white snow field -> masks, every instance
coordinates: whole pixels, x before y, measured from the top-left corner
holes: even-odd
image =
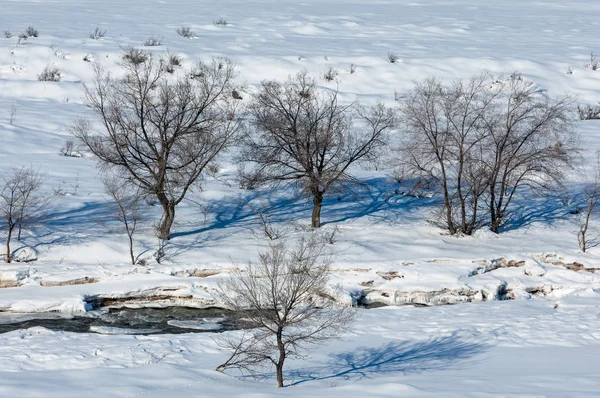
[[[204,180],[203,188],[178,207],[173,238],[166,246],[166,259],[159,264],[152,257],[158,245],[152,229],[161,212],[153,207],[136,242],[136,252],[147,265],[129,265],[126,237],[113,217],[93,157],[60,157],[59,150],[70,137],[68,125],[88,112],[82,102],[83,84],[91,82],[93,71],[85,56],[116,72],[123,47],[140,45],[150,35],[162,39],[162,45],[146,50],[181,55],[185,65],[226,55],[237,65],[245,101],[262,79],[283,79],[306,68],[324,88],[339,88],[343,100],[394,105],[394,92],[411,88],[414,81],[433,76],[448,81],[488,71],[495,74],[519,72],[553,97],[569,92],[583,105],[600,102],[600,72],[584,67],[593,52],[600,52],[600,2],[595,0],[545,1],[501,0],[395,0],[383,1],[351,0],[177,0],[1,0],[0,5],[0,172],[7,173],[13,167],[30,166],[47,174],[46,191],[54,194],[44,222],[25,230],[22,241],[13,243],[13,249],[36,255],[36,261],[0,265],[0,311],[8,313],[80,313],[90,309],[90,297],[128,299],[131,306],[185,305],[199,308],[215,305],[211,290],[228,269],[255,260],[268,243],[260,234],[256,208],[267,210],[275,226],[287,230],[291,241],[307,234],[311,205],[290,189],[239,190],[231,151],[222,157],[218,173]],[[289,387],[277,390],[273,374],[260,374],[257,380],[213,371],[227,356],[213,341],[214,333],[132,335],[132,330],[94,329],[87,333],[56,332],[38,326],[0,334],[0,397],[502,397],[600,397],[600,272],[568,269],[576,263],[586,268],[600,268],[600,246],[582,254],[577,245],[578,216],[570,213],[577,207],[585,172],[571,170],[567,184],[574,199],[567,205],[554,196],[520,201],[519,218],[498,235],[482,230],[471,237],[452,238],[427,222],[434,200],[396,195],[391,170],[370,168],[356,172],[372,189],[360,199],[351,195],[327,198],[322,215],[325,233],[340,228],[334,245],[333,282],[343,286],[347,303],[363,295],[367,301],[391,304],[384,308],[360,309],[356,323],[341,339],[309,352],[305,361],[289,361],[285,375]],[[584,167],[600,147],[600,120],[577,122]],[[36,78],[47,65],[61,70],[61,82],[41,82]],[[18,45],[18,35],[32,25],[40,35]],[[196,33],[193,40],[178,36],[175,30],[186,24]],[[326,82],[322,75],[330,66],[338,70],[337,82]],[[500,257],[519,265],[489,271]],[[107,33],[98,41],[88,36],[97,28]],[[399,304],[436,304],[461,303],[456,305],[419,307]],[[0,314],[0,324],[23,315]],[[388,63],[388,54],[396,54],[398,63]],[[508,301],[494,301],[500,290]],[[209,322],[195,326],[210,330],[214,325]],[[212,23],[223,17],[226,27]],[[591,229],[600,230],[600,223],[594,220]]]

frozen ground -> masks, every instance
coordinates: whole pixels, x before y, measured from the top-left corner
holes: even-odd
[[[113,71],[123,46],[137,45],[150,36],[163,37],[163,45],[150,51],[180,53],[187,65],[212,56],[228,56],[238,65],[245,98],[263,78],[284,78],[305,68],[319,78],[330,66],[339,69],[338,85],[344,99],[358,98],[365,104],[380,100],[393,106],[394,92],[410,88],[412,81],[433,75],[443,79],[466,78],[481,72],[508,73],[518,70],[553,96],[571,91],[584,104],[600,101],[600,72],[583,68],[591,52],[598,52],[599,2],[588,0],[529,2],[514,0],[482,1],[340,1],[336,0],[276,1],[131,1],[5,0],[1,4],[0,31],[11,30],[13,38],[0,38],[0,170],[29,164],[48,174],[47,190],[61,192],[51,204],[46,222],[27,231],[21,244],[37,251],[38,261],[0,265],[0,281],[20,286],[0,289],[0,309],[17,312],[86,311],[86,297],[137,296],[139,305],[147,304],[140,296],[176,295],[175,303],[199,306],[210,305],[212,284],[235,262],[244,264],[267,244],[257,234],[256,208],[267,209],[273,221],[295,238],[304,234],[311,208],[291,191],[242,191],[235,182],[236,166],[225,155],[218,174],[207,179],[204,191],[193,196],[193,201],[181,205],[163,265],[151,260],[157,245],[151,229],[159,210],[153,208],[135,249],[149,266],[128,266],[125,238],[116,230],[92,159],[60,157],[59,150],[68,138],[68,123],[87,112],[81,103],[82,83],[89,82],[93,72],[83,57],[87,54]],[[432,201],[393,195],[395,185],[388,170],[359,173],[372,189],[361,201],[353,197],[329,198],[322,213],[326,232],[338,226],[334,279],[351,294],[372,288],[371,298],[397,305],[413,295],[446,290],[475,292],[474,301],[495,293],[504,284],[517,300],[430,308],[389,308],[365,311],[345,340],[327,346],[302,363],[290,363],[289,378],[298,384],[284,391],[274,391],[272,378],[261,382],[234,379],[211,371],[223,358],[207,334],[150,337],[60,333],[34,329],[0,335],[0,353],[5,373],[0,382],[0,396],[93,396],[164,396],[182,397],[197,396],[378,396],[596,396],[600,390],[600,295],[600,273],[567,270],[563,264],[578,262],[589,268],[600,267],[600,249],[583,254],[577,250],[576,217],[568,213],[576,206],[582,175],[573,171],[569,181],[574,201],[566,207],[558,198],[522,202],[521,218],[498,236],[482,232],[473,237],[458,239],[442,235],[425,221]],[[600,121],[578,123],[585,159],[600,147]],[[526,263],[517,267],[468,276],[482,264],[501,257]],[[37,75],[49,64],[62,70],[62,82],[38,82]],[[41,35],[17,46],[17,35],[32,24]],[[198,37],[190,40],[179,37],[174,30],[188,24]],[[57,283],[85,278],[94,283],[51,287]],[[87,37],[97,27],[107,32],[101,41]],[[397,64],[387,62],[389,52],[400,57]],[[228,21],[227,27],[212,24],[220,17]],[[320,78],[323,87],[336,86]],[[10,125],[11,109],[17,111]],[[444,300],[462,301],[451,295]],[[358,69],[350,75],[351,63]]]

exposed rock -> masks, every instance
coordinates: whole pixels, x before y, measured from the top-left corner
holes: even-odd
[[[545,285],[541,285],[543,286],[534,287],[530,287],[525,289],[526,292],[532,295],[541,296],[546,296],[550,294],[553,290],[555,290],[553,286]]]
[[[173,276],[178,277],[206,277],[213,276],[219,274],[224,271],[220,269],[200,269],[196,268],[198,269],[183,270],[172,273]]]
[[[375,290],[368,292],[360,299],[360,304],[367,305],[372,305],[376,303],[381,303],[389,305],[412,305],[431,306],[453,304],[484,300],[481,291],[474,291],[467,288],[455,289],[445,289],[438,291],[412,291],[408,292],[402,291],[383,291]]]
[[[400,274],[396,271],[381,272],[379,271],[375,273],[386,280],[392,280],[398,278],[404,278],[404,275]]]
[[[373,287],[374,285],[374,281],[372,280],[368,281],[367,281],[359,283],[360,286],[367,287]]]
[[[569,263],[565,263],[563,258],[560,257],[555,254],[548,254],[544,256],[534,256],[537,260],[545,263],[564,267],[570,270],[578,272],[583,271],[593,273],[600,270],[600,268],[589,267],[585,267],[585,265],[581,263],[575,262]]]
[[[11,279],[5,279],[0,276],[0,288],[10,288],[20,286],[20,281]]]
[[[500,258],[492,260],[489,263],[484,260],[484,264],[473,271],[469,275],[469,277],[486,273],[493,271],[500,268],[504,268],[523,267],[527,263],[523,260],[518,261],[516,260],[508,260],[504,258]]]
[[[77,285],[86,284],[97,283],[101,280],[96,277],[89,277],[85,276],[87,277],[80,278],[64,281],[49,281],[41,280],[40,285],[44,287],[53,287],[62,286]]]
[[[206,308],[215,306],[214,300],[209,300],[195,297],[189,294],[185,286],[170,286],[144,290],[122,294],[112,294],[89,296],[84,299],[89,309],[95,309],[103,307],[122,308],[122,307],[135,308],[146,307],[161,308],[175,306],[198,308]]]

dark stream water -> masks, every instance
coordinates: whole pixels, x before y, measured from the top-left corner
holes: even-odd
[[[82,314],[70,315],[48,314],[26,314],[0,313],[0,333],[33,327],[43,327],[51,330],[84,333],[95,332],[105,334],[167,334],[210,332],[234,329],[227,321],[228,314],[226,310],[214,308],[200,309],[181,307],[169,307],[160,309],[150,308],[131,309],[125,308],[92,311]]]

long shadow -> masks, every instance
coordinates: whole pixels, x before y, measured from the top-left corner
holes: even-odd
[[[550,226],[560,221],[573,217],[575,209],[580,205],[583,199],[581,193],[576,193],[572,199],[573,205],[565,205],[564,200],[560,195],[550,195],[534,198],[523,198],[513,204],[513,209],[509,217],[501,228],[500,232],[504,232],[518,229],[523,227],[527,227],[535,223],[542,223]]]
[[[312,208],[309,199],[296,195],[282,194],[282,190],[274,189],[253,192],[242,196],[220,198],[206,203],[207,212],[215,217],[205,226],[186,231],[175,232],[172,236],[177,237],[201,234],[208,231],[236,226],[252,228],[258,226],[260,222],[257,216],[258,210],[268,215],[270,222],[277,223],[284,223],[305,218],[308,222]],[[377,221],[388,222],[394,221],[401,217],[414,215],[417,207],[430,206],[436,201],[432,199],[401,196],[395,194],[396,184],[389,178],[376,178],[363,181],[363,186],[358,190],[327,196],[323,204],[322,217],[323,225],[330,223],[336,223],[368,216],[374,217]]]
[[[455,368],[466,361],[472,359],[486,350],[488,346],[480,343],[466,340],[454,334],[448,336],[420,342],[409,341],[391,342],[379,347],[361,347],[347,352],[331,355],[330,360],[320,368],[293,371],[287,375],[288,379],[297,379],[291,385],[296,385],[315,380],[324,380],[337,378],[350,379],[367,378],[382,375],[400,373],[404,374],[447,369],[451,367]]]

